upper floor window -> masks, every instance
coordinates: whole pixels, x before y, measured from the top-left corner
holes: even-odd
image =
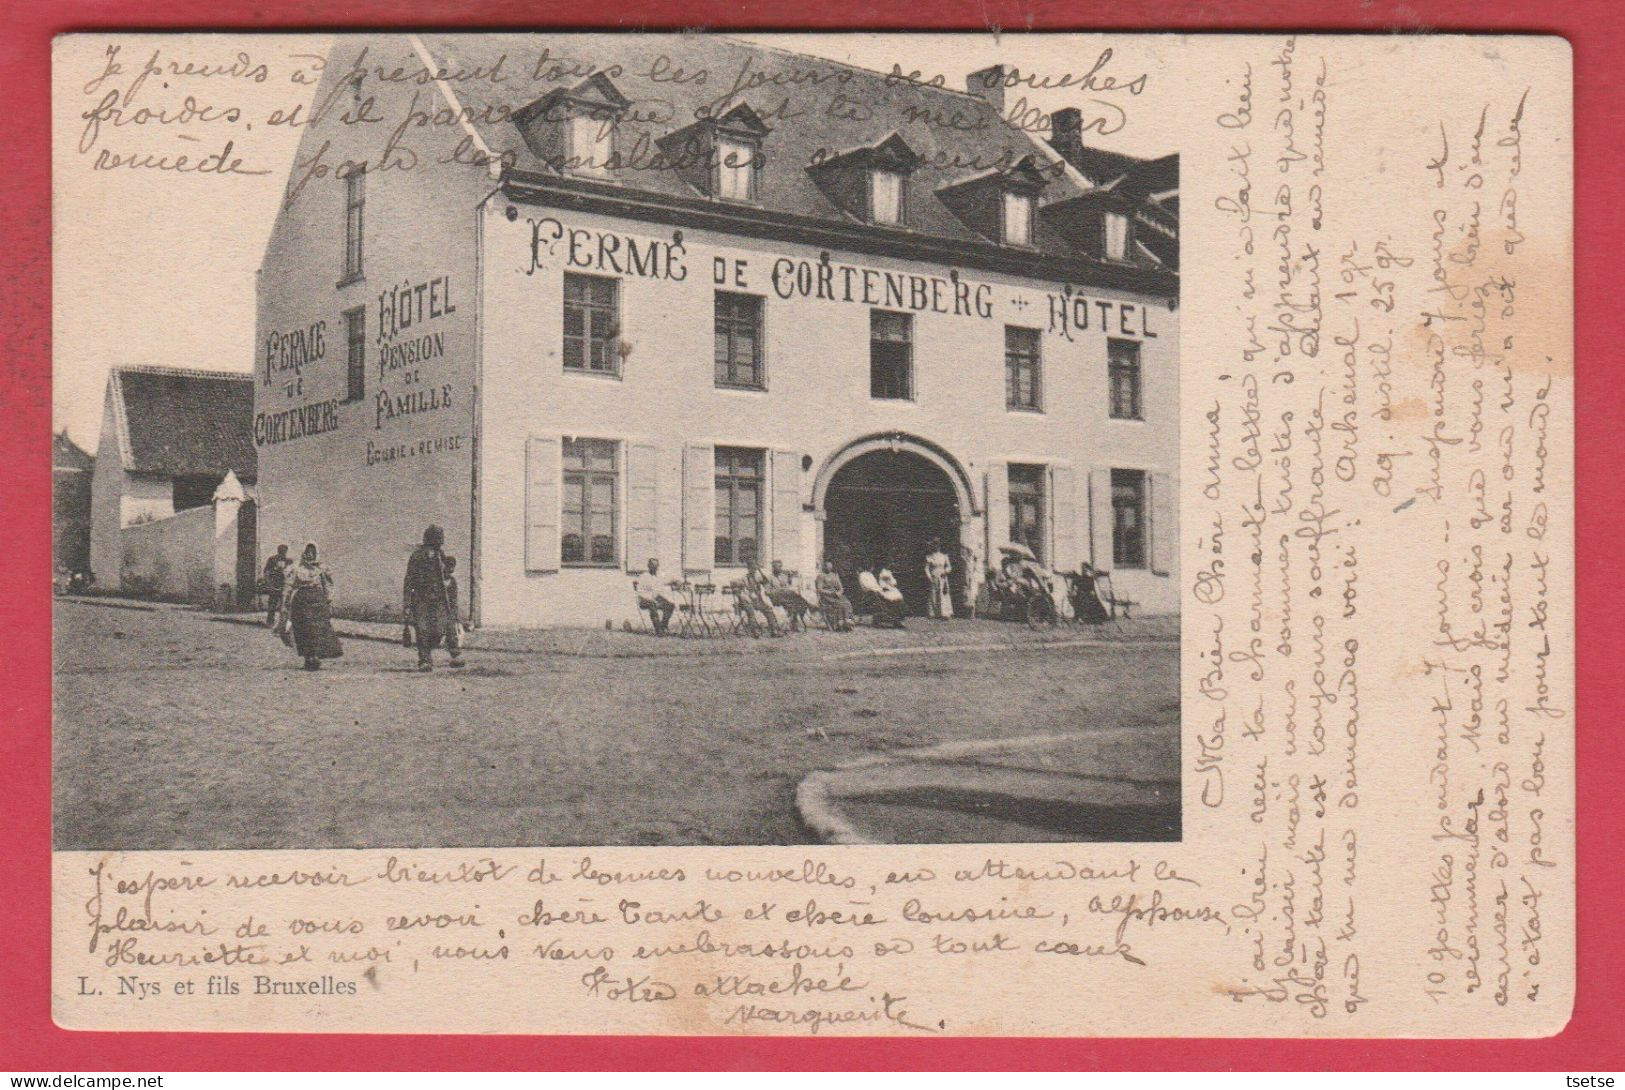
[[[870,172],[870,195],[869,206],[871,223],[883,225],[901,225],[906,219],[904,175],[895,171],[877,169]]]
[[[1137,569],[1146,567],[1146,474],[1141,470],[1113,469],[1111,473],[1113,524],[1113,563],[1115,568]]]
[[[761,450],[718,447],[715,453],[715,532],[714,564],[725,567],[747,567],[758,563],[763,514],[764,456]]]
[[[908,400],[913,398],[912,375],[912,315],[879,310],[871,310],[871,398]]]
[[[363,235],[366,175],[364,169],[357,169],[347,174],[345,180],[345,243],[343,273],[343,282],[361,279],[363,275]]]
[[[1109,382],[1109,400],[1110,416],[1115,419],[1143,420],[1140,342],[1108,338]]]
[[[1122,213],[1106,212],[1104,216],[1104,252],[1107,259],[1115,261],[1127,261],[1129,257],[1130,223],[1128,216]]]
[[[717,179],[716,194],[723,199],[739,201],[754,201],[757,197],[757,164],[760,153],[756,144],[726,137],[719,137],[717,141]]]
[[[344,312],[346,339],[346,402],[360,401],[365,397],[366,337],[366,307],[357,307]]]
[[[613,148],[613,119],[583,114],[567,119],[568,149],[567,153],[570,170],[579,173],[601,175],[608,174]]]
[[[1036,329],[1007,326],[1005,332],[1006,350],[1005,365],[1007,410],[1036,411],[1042,410],[1042,392],[1040,346],[1040,332]]]
[[[578,566],[615,566],[618,554],[618,528],[617,445],[613,440],[572,438],[564,441],[562,449],[562,477],[560,559],[563,564]]]
[[[715,381],[717,385],[758,389],[764,388],[762,347],[763,303],[762,297],[717,291],[715,298]]]
[[[565,370],[612,375],[619,375],[619,280],[566,272],[564,279],[563,365]]]
[[[1033,197],[1026,193],[1006,190],[1003,194],[1002,206],[1003,212],[1003,240],[1006,244],[1024,246],[1031,245],[1033,220]]]
[[[1045,467],[1040,465],[1025,465],[1011,464],[1008,468],[1008,489],[1010,516],[1010,540],[1013,545],[1026,545],[1041,564],[1045,562]]]

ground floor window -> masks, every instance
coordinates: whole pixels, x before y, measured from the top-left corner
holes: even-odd
[[[724,567],[748,567],[758,562],[763,510],[764,456],[761,450],[718,447],[715,456],[715,564]]]
[[[1024,545],[1031,550],[1040,563],[1045,562],[1044,534],[1043,529],[1045,517],[1045,466],[1011,464],[1009,470],[1010,541],[1014,545]]]
[[[1111,473],[1113,522],[1113,563],[1116,568],[1138,569],[1146,567],[1146,474],[1141,470],[1113,469]]]
[[[618,559],[618,451],[616,441],[600,439],[565,439],[562,452],[563,480],[561,539],[561,562],[566,565],[585,566],[614,566]]]

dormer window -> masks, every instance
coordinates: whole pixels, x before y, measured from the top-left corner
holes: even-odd
[[[592,177],[607,177],[619,162],[615,139],[619,122],[631,103],[604,74],[598,73],[571,89],[557,88],[513,115],[513,120],[530,149],[550,167],[561,172]]]
[[[985,238],[1001,244],[1022,247],[1036,246],[1038,197],[1050,177],[1030,156],[1025,156],[1007,168],[990,170],[938,189],[937,198],[968,227]]]
[[[1031,246],[1033,213],[1033,200],[1030,194],[1012,191],[1007,191],[1003,194],[1002,213],[1002,241],[1008,245]]]
[[[722,137],[717,140],[717,163],[718,179],[715,192],[717,196],[725,200],[742,201],[752,201],[756,199],[756,163],[759,153],[759,146],[734,138]]]
[[[869,218],[872,223],[884,225],[899,225],[904,222],[905,214],[904,202],[905,176],[893,170],[875,169],[870,174]]]
[[[910,176],[918,162],[918,157],[898,133],[892,132],[877,143],[820,157],[807,168],[813,180],[832,203],[859,221],[884,226],[902,226],[907,223],[909,210],[908,189]]]
[[[759,200],[761,174],[764,163],[763,144],[771,131],[748,104],[741,103],[720,117],[704,118],[657,141],[669,167],[694,189],[708,196],[727,201],[752,202]]]
[[[566,170],[576,173],[604,176],[608,174],[613,150],[613,128],[611,122],[588,116],[571,117],[565,122],[568,134],[568,151],[564,165]]]
[[[1128,216],[1118,211],[1109,211],[1102,216],[1103,251],[1107,257],[1108,262],[1126,262],[1128,258]]]

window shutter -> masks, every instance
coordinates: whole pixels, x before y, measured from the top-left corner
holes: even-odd
[[[683,550],[684,526],[682,519],[683,487],[682,469],[683,449],[681,443],[661,443],[656,450],[656,550],[651,555],[660,559],[665,580],[680,576]]]
[[[1081,551],[1079,547],[1077,530],[1076,483],[1077,474],[1071,466],[1052,466],[1050,480],[1052,524],[1050,566],[1056,571],[1073,571],[1077,569]]]
[[[798,570],[801,560],[801,533],[800,456],[796,451],[776,450],[772,452],[772,481],[773,499],[772,522],[773,530],[771,559],[780,560],[789,570]]]
[[[533,437],[528,438],[526,450],[526,491],[525,495],[526,527],[525,546],[526,570],[534,572],[554,572],[560,568],[559,497],[561,470],[561,442],[555,438]]]
[[[715,453],[711,444],[689,444],[684,451],[683,571],[690,573],[710,572],[714,565]]]
[[[997,569],[1002,559],[1000,547],[1009,543],[1010,517],[1008,495],[1008,464],[1002,461],[989,461],[986,470],[986,519],[987,543],[984,563]]]
[[[1177,538],[1176,490],[1168,473],[1163,473],[1148,474],[1149,500],[1150,564],[1154,575],[1170,575],[1176,560]]]
[[[626,566],[629,571],[644,571],[647,561],[659,556],[656,536],[657,516],[657,449],[651,444],[629,444],[627,480],[627,549]]]
[[[1091,565],[1101,571],[1111,571],[1114,565],[1113,556],[1113,537],[1114,533],[1111,479],[1111,470],[1107,468],[1097,468],[1091,471],[1089,492],[1091,537]]]

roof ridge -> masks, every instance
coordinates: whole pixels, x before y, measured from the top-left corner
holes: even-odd
[[[253,371],[231,371],[212,369],[190,368],[161,365],[116,365],[110,371],[120,374],[142,374],[187,377],[219,378],[252,382],[254,378]]]

